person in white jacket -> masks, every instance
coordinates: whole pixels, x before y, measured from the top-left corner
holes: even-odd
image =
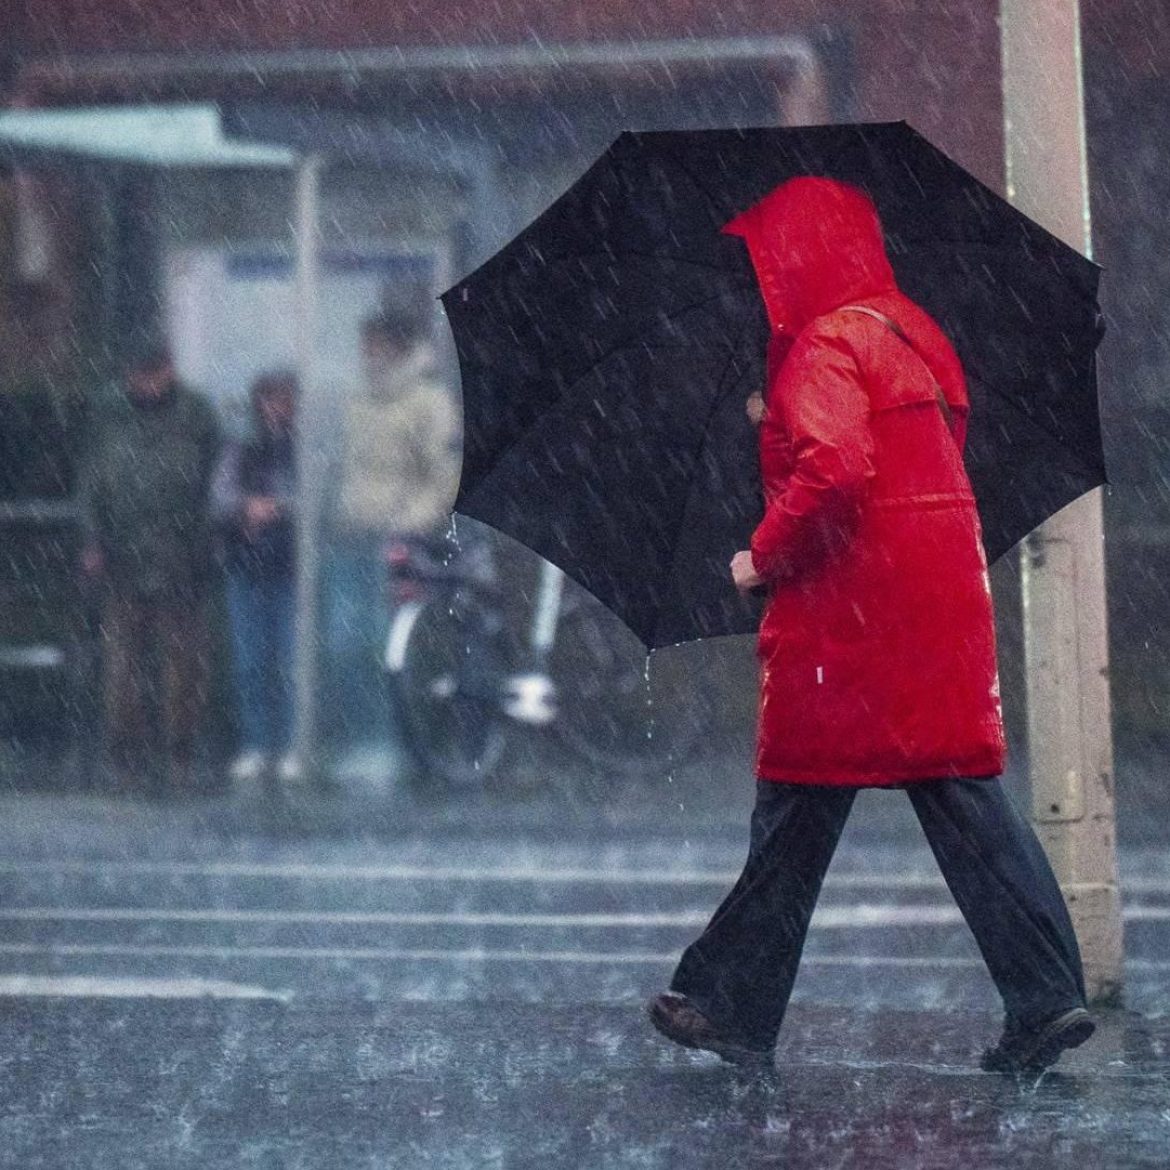
[[[435,349],[428,334],[405,313],[384,312],[367,320],[362,327],[363,382],[359,395],[346,404],[340,490],[335,521],[338,531],[351,539],[381,541],[388,533],[424,535],[443,524],[455,493],[459,477],[458,416],[452,397],[439,375]]]
[[[392,537],[435,534],[444,526],[459,480],[459,415],[450,391],[441,376],[424,300],[416,308],[385,309],[362,323],[362,380],[344,410],[332,509],[333,606],[330,634],[339,683],[334,687],[343,742],[369,748],[394,737],[380,689],[379,657],[389,618],[381,550]]]

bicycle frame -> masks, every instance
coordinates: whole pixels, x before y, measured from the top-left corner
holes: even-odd
[[[492,571],[449,559],[449,547],[419,542],[416,554],[403,543],[388,558],[399,587],[383,658],[395,703],[400,703],[409,737],[422,736],[410,749],[427,771],[455,783],[481,783],[500,762],[508,729],[518,725],[536,729],[552,725],[557,738],[576,755],[611,776],[634,775],[663,766],[699,736],[705,720],[693,704],[671,700],[669,733],[657,738],[652,735],[650,678],[643,657],[617,645],[611,619],[582,593],[568,590],[564,572],[542,561],[531,607],[510,637],[505,627],[505,614]],[[442,641],[441,630],[451,631],[454,640]],[[444,729],[433,738],[429,730],[437,724]],[[434,646],[420,658],[419,646]]]
[[[528,661],[509,676],[501,694],[501,711],[516,722],[533,726],[544,726],[552,722],[557,716],[557,688],[546,668],[555,642],[565,586],[565,574],[553,564],[542,559],[535,602],[527,633]],[[458,571],[430,574],[416,570],[411,574],[430,587],[423,595],[401,602],[394,611],[383,657],[384,668],[394,675],[405,668],[407,651],[414,628],[435,589],[452,592],[460,587],[487,592],[471,578],[458,575]]]
[[[564,589],[565,574],[549,561],[542,560],[536,601],[529,631],[529,647],[532,656],[530,669],[512,676],[508,681],[503,706],[505,713],[519,722],[540,726],[551,723],[557,716],[557,687],[547,671],[549,656],[554,645]]]

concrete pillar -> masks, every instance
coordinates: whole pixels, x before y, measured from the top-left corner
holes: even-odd
[[[1022,565],[1032,815],[1068,902],[1082,948],[1089,1000],[1100,1002],[1118,998],[1123,984],[1123,938],[1116,852],[1101,492],[1096,490],[1068,506],[1024,541]],[[1083,104],[1079,6],[1077,0],[1001,0],[1008,195],[1017,207],[1078,250],[1091,255],[1091,243]]]

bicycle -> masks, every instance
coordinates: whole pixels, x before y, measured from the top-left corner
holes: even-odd
[[[513,732],[549,730],[580,759],[624,777],[663,768],[693,745],[710,721],[701,695],[676,669],[652,670],[643,647],[603,606],[552,565],[542,560],[534,600],[522,631],[507,619],[507,599],[499,587],[489,551],[481,544],[462,551],[448,539],[414,539],[393,541],[385,555],[393,609],[383,663],[396,722],[421,780],[436,778],[453,786],[485,783],[498,769]]]

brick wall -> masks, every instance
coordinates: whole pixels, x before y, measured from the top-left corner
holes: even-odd
[[[848,4],[826,0],[733,0],[712,5],[708,0],[601,0],[591,4],[576,0],[498,0],[490,5],[474,0],[431,6],[408,0],[333,0],[326,5],[300,0],[191,0],[181,5],[132,0],[22,0],[28,7],[25,56],[45,63],[67,56],[115,53],[177,53],[461,45],[485,46],[784,35],[834,36],[851,44],[856,116],[875,119],[907,118],[987,181],[998,181],[1002,158],[998,89],[998,52],[994,0],[973,0],[959,11],[922,0],[859,0]],[[35,69],[24,80],[39,100],[60,98],[62,86]]]
[[[507,44],[512,43],[647,39],[681,36],[717,37],[788,32],[822,22],[867,23],[876,14],[896,20],[916,13],[916,0],[858,0],[849,4],[812,0],[675,0],[493,0],[456,0],[439,5],[412,0],[333,0],[327,5],[301,0],[188,0],[182,5],[165,5],[146,0],[23,0],[28,7],[28,43],[39,53],[161,50],[331,48],[379,45]]]

